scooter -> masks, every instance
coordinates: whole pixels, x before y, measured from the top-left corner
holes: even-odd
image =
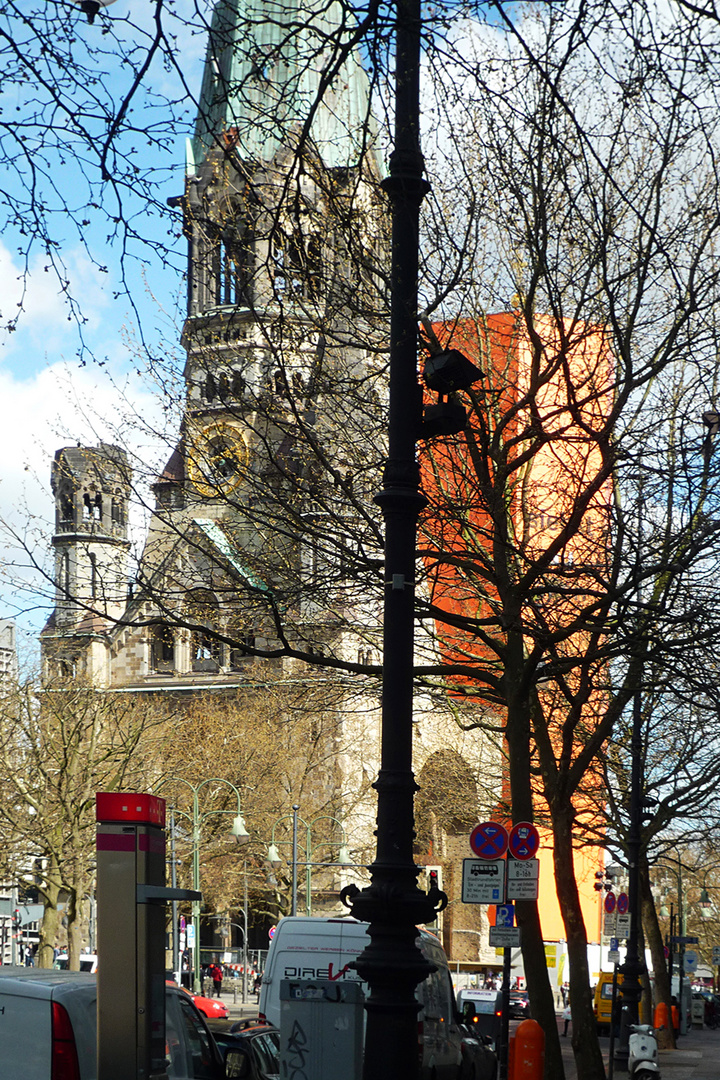
[[[632,1080],[660,1080],[660,1074],[658,1062],[658,1049],[653,1027],[649,1025],[630,1025],[628,1045],[629,1052],[628,1065],[628,1077]]]

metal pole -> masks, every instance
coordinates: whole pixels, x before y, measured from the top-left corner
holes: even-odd
[[[686,933],[684,913],[682,882],[682,863],[678,855],[678,922],[680,939],[678,954],[678,1001],[679,1031],[681,1035],[688,1032],[683,1031],[684,1023],[684,1013],[682,996],[684,969],[685,942],[684,938]]]
[[[243,911],[244,930],[243,939],[243,973],[242,996],[242,1003],[246,1005],[247,999],[247,993],[248,941],[248,899],[247,876],[247,860],[244,860],[244,888]]]
[[[503,951],[503,969],[502,1002],[501,1031],[499,1054],[499,1080],[507,1080],[508,1074],[509,1028],[509,1009],[511,962],[512,949],[506,946]]]
[[[293,806],[292,839],[292,883],[291,906],[291,913],[294,917],[297,913],[297,871],[298,867],[297,852],[297,839],[298,815],[299,805],[295,804]]]
[[[363,1080],[412,1080],[419,1075],[416,987],[433,969],[416,947],[417,925],[432,922],[446,898],[436,888],[426,895],[419,890],[413,853],[414,831],[413,803],[416,786],[412,769],[413,729],[414,595],[417,522],[426,501],[421,492],[416,446],[422,415],[422,398],[417,374],[419,229],[420,205],[428,190],[419,140],[420,100],[419,93],[421,14],[420,0],[397,0],[395,32],[395,131],[388,178],[382,183],[392,202],[392,249],[388,453],[381,492],[375,498],[382,510],[385,526],[384,593],[384,638],[381,746],[381,769],[375,785],[378,794],[376,859],[371,866],[371,885],[361,892],[351,885],[340,893],[356,917],[369,923],[370,943],[353,965],[371,990],[366,1001],[367,1020]]]
[[[10,924],[11,946],[11,966],[17,966],[18,962],[18,946],[16,928],[14,924],[14,914],[18,906],[18,891],[16,887],[11,887],[11,909]]]
[[[180,968],[178,922],[178,908],[177,901],[173,899],[171,907],[172,927],[172,945],[173,969],[176,980],[180,983]],[[174,890],[177,886],[177,870],[175,840],[175,814],[174,807],[170,808],[170,841],[171,863],[171,885]]]
[[[306,914],[309,918],[312,913],[312,897],[311,893],[312,883],[312,851],[311,826],[306,823],[306,842],[305,846],[306,860]]]
[[[627,941],[626,958],[620,969],[623,978],[620,988],[622,1000],[622,1012],[620,1036],[615,1055],[615,1064],[618,1069],[627,1071],[629,1054],[629,1026],[639,1022],[639,1004],[642,992],[641,977],[645,965],[639,954],[639,926],[640,918],[639,865],[642,841],[641,835],[642,787],[642,705],[641,688],[638,686],[633,699],[633,718],[631,754],[630,823],[628,839],[628,887],[630,930]]]
[[[200,892],[200,825],[198,791],[193,789],[193,816],[192,820],[193,840],[193,890]],[[202,986],[200,968],[200,902],[195,900],[192,903],[192,924],[194,928],[193,963],[193,988],[196,995],[202,992]]]

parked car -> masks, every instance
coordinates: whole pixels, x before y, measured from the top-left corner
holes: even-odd
[[[97,983],[95,975],[57,970],[0,968],[0,1078],[6,1080],[97,1080]],[[242,1055],[232,1047],[218,1047],[189,995],[174,987],[167,987],[165,999],[167,1076],[173,1080],[214,1080],[242,1076]]]
[[[509,995],[509,1017],[513,1019],[525,1019],[530,1017],[529,997],[526,991],[511,991]]]
[[[176,987],[182,993],[190,997],[200,1013],[208,1019],[227,1019],[229,1015],[228,1008],[222,1000],[217,998],[211,998],[201,995],[196,994],[183,988],[177,986],[177,984],[168,980],[168,985]]]
[[[273,1080],[280,1074],[279,1057],[279,1031],[273,1026],[255,1018],[239,1021],[226,1030],[214,1029],[213,1035],[222,1052],[230,1048],[237,1050],[246,1058],[248,1064],[242,1063],[237,1072],[233,1074],[246,1080]]]
[[[86,972],[93,974],[97,973],[97,954],[83,953],[80,957],[80,964],[79,971]],[[67,952],[59,952],[53,963],[54,968],[60,970],[69,970],[69,957]]]

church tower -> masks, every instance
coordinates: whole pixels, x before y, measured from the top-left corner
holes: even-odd
[[[102,443],[95,448],[67,447],[57,451],[52,467],[51,486],[55,501],[55,528],[53,538],[56,602],[55,612],[43,632],[45,678],[81,676],[92,681],[107,681],[104,666],[105,647],[93,644],[103,639],[114,621],[123,614],[127,598],[128,506],[131,481],[126,453],[118,447]]]
[[[340,3],[311,0],[218,0],[213,16],[194,136],[188,140],[184,192],[168,202],[179,210],[188,247],[187,314],[183,330],[185,398],[179,438],[154,486],[155,510],[130,598],[125,597],[127,470],[114,448],[60,450],[52,474],[58,508],[55,538],[57,607],[43,638],[47,658],[60,637],[79,645],[83,632],[93,655],[85,669],[112,686],[233,685],[256,657],[282,654],[277,638],[279,611],[296,655],[324,653],[338,621],[326,617],[335,599],[314,586],[331,561],[340,578],[345,540],[337,524],[337,506],[351,494],[357,470],[342,458],[342,444],[365,464],[359,440],[338,439],[357,401],[377,396],[371,342],[384,339],[373,313],[384,312],[379,165],[366,75],[349,43],[353,30]],[[125,478],[122,520],[108,517],[115,484],[114,463]],[[358,640],[341,646],[357,660]]]

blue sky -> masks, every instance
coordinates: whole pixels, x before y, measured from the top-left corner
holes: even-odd
[[[70,222],[63,228],[61,214],[55,219],[71,291],[80,300],[85,321],[81,332],[88,349],[81,360],[79,330],[42,249],[33,249],[26,278],[21,253],[22,235],[7,226],[0,237],[0,417],[0,519],[22,534],[39,557],[47,550],[54,514],[49,484],[51,459],[58,447],[79,442],[116,441],[118,433],[147,458],[158,462],[167,451],[144,432],[135,429],[133,414],[139,415],[151,428],[156,417],[162,431],[166,426],[155,387],[145,374],[137,320],[153,355],[176,356],[184,302],[184,239],[170,235],[168,221],[146,210],[141,200],[129,196],[128,209],[139,232],[171,245],[174,264],[166,267],[140,241],[131,246],[127,271],[135,312],[121,281],[119,243],[108,243],[108,223],[104,215],[83,206],[93,195],[68,159],[53,151],[44,154],[47,206],[52,207],[53,184],[75,200],[76,219],[91,222],[80,230]],[[4,537],[4,580],[0,579],[0,617],[17,618],[19,630],[35,635],[49,612],[41,592],[13,588],[13,577],[31,585],[34,576],[21,566],[28,560]],[[157,170],[157,202],[182,192],[185,156],[184,134],[190,134],[194,106],[184,102],[184,129],[169,134],[165,149],[149,148],[136,139],[136,161]],[[199,90],[206,41],[201,22],[195,31],[176,22],[179,49],[189,86]],[[105,15],[142,47],[153,6],[118,0]],[[184,94],[177,76],[157,61],[149,71],[149,94],[183,99]],[[103,74],[100,95],[116,101],[125,96],[131,75],[118,63]],[[0,101],[22,115],[37,95],[35,87],[3,84]],[[79,12],[74,26],[79,42],[106,43],[102,16],[90,27]],[[140,94],[135,105],[137,128],[156,122],[159,110],[148,95]],[[173,10],[186,17],[195,10],[189,0],[180,0]],[[109,184],[99,194],[111,214],[114,196]],[[22,299],[23,308],[14,333],[4,328],[18,309]],[[108,269],[100,273],[87,252]],[[131,15],[136,25],[129,29],[124,20]]]

